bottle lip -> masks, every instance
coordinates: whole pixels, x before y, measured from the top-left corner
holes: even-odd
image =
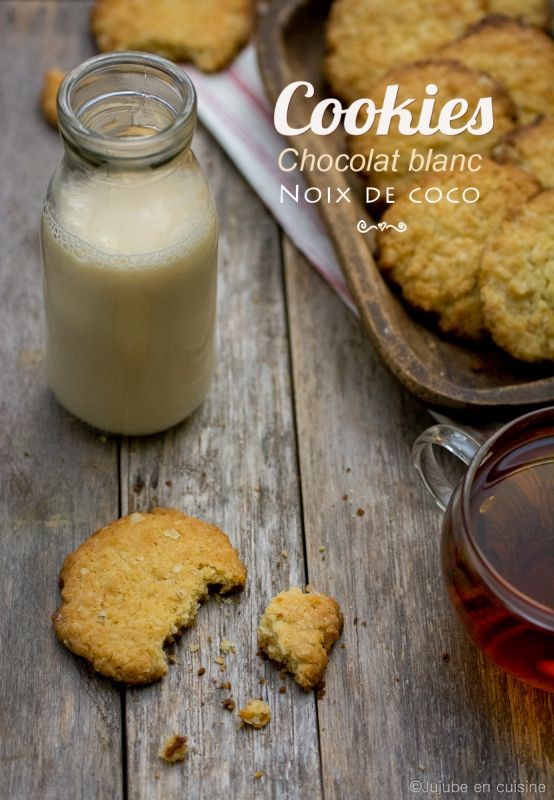
[[[59,130],[63,139],[82,156],[96,162],[123,162],[127,164],[153,164],[167,161],[187,147],[192,140],[196,122],[196,93],[193,83],[185,71],[167,59],[144,52],[122,51],[93,57],[82,63],[67,74],[60,85],[57,101]],[[149,135],[128,135],[122,136],[108,135],[95,130],[83,122],[77,103],[76,96],[79,89],[85,87],[97,78],[120,75],[126,71],[131,75],[143,71],[159,78],[171,90],[172,102],[163,101],[164,106],[170,110],[174,117],[167,126]],[[120,85],[111,92],[100,94],[96,97],[123,97],[127,93],[121,80]]]

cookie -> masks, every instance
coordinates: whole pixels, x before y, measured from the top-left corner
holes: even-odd
[[[457,60],[474,69],[487,72],[507,89],[516,107],[518,123],[532,122],[536,115],[554,114],[554,43],[550,36],[539,29],[502,16],[490,16],[470,28],[464,36],[439,50],[435,58]]]
[[[554,359],[554,190],[547,190],[535,196],[506,219],[487,243],[482,257],[480,277],[481,296],[485,321],[494,341],[515,358],[530,362]]]
[[[101,51],[139,50],[152,52],[177,61],[190,61],[202,70],[209,72],[220,70],[230,63],[249,39],[254,27],[254,0],[159,0],[155,4],[148,0],[96,0],[91,17],[91,30]]]
[[[431,125],[436,127],[441,109],[446,102],[455,98],[463,98],[469,102],[468,113],[453,123],[456,127],[461,127],[470,120],[480,99],[484,97],[492,97],[494,109],[494,129],[488,134],[476,136],[465,131],[452,136],[440,132],[429,135],[417,134],[408,136],[398,133],[398,119],[395,118],[387,136],[377,135],[374,127],[366,134],[348,137],[350,154],[359,153],[366,156],[372,150],[389,156],[388,169],[384,171],[373,171],[369,177],[369,183],[382,190],[387,186],[394,186],[398,192],[418,179],[418,175],[409,170],[412,150],[425,154],[432,148],[434,154],[441,154],[450,158],[454,155],[478,153],[488,155],[499,138],[513,127],[515,113],[510,97],[501,85],[485,74],[468,68],[457,62],[426,61],[406,65],[390,71],[374,86],[368,96],[381,108],[388,85],[399,84],[398,103],[414,98],[415,102],[409,106],[416,120],[421,112],[423,102],[427,97],[426,88],[430,83],[440,87],[435,99],[435,110],[431,118]],[[400,153],[396,161],[392,170],[394,152]]]
[[[271,713],[269,705],[263,701],[254,699],[250,701],[240,710],[239,715],[242,721],[246,724],[256,729],[260,729],[267,725],[271,719]]]
[[[484,14],[484,0],[396,0],[392,3],[388,0],[335,0],[332,6],[326,31],[326,54],[324,66],[325,74],[334,94],[349,102],[366,96],[376,82],[389,70],[402,64],[424,59],[444,44],[461,35],[469,25],[479,19]]]
[[[180,735],[176,734],[167,738],[163,745],[160,749],[158,754],[161,759],[172,764],[184,761],[188,751],[188,737],[185,735]]]
[[[135,513],[121,518],[97,531],[66,558],[60,574],[61,606],[53,617],[54,629],[59,640],[74,653],[87,659],[97,671],[116,680],[132,684],[144,684],[162,677],[168,670],[163,645],[194,621],[199,604],[215,586],[222,595],[244,587],[247,572],[224,532],[214,526],[173,509],[154,508],[150,513]]]
[[[479,266],[485,242],[508,212],[538,191],[538,182],[518,167],[498,164],[484,157],[479,172],[468,172],[428,175],[422,183],[416,199],[421,201],[430,187],[433,201],[439,198],[438,190],[442,190],[442,199],[437,202],[416,204],[410,201],[410,192],[403,194],[383,215],[382,224],[399,226],[402,222],[408,227],[402,234],[392,227],[377,231],[378,265],[401,289],[405,299],[411,304],[436,315],[442,330],[469,339],[479,339],[483,332],[484,324],[478,282]],[[460,199],[467,188],[466,199],[473,200],[475,196],[474,186],[479,191],[479,199],[473,203],[451,203],[445,198],[448,191],[458,189],[452,200]]]
[[[42,87],[40,95],[40,105],[44,116],[51,126],[57,129],[58,125],[57,104],[57,96],[60,85],[66,73],[57,68],[51,68],[44,74]]]
[[[333,598],[316,592],[304,593],[300,588],[292,588],[275,596],[267,607],[260,621],[258,631],[258,643],[261,651],[274,661],[283,666],[292,674],[299,685],[307,691],[321,684],[328,662],[328,654],[342,632],[343,620],[339,605]]]
[[[511,163],[520,167],[535,177],[544,188],[554,188],[554,116],[537,118],[534,123],[524,126],[517,127],[503,137],[494,149],[494,157],[502,163]]]
[[[486,0],[486,4],[487,12],[491,14],[501,14],[513,17],[532,25],[548,30],[550,29],[551,23],[550,5],[549,0]]]

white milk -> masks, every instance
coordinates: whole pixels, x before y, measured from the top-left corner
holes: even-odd
[[[190,152],[172,170],[155,170],[118,177],[97,168],[93,177],[76,174],[53,179],[55,210],[47,197],[42,219],[42,246],[45,281],[44,291],[48,331],[48,376],[51,387],[61,404],[72,414],[105,431],[129,434],[148,434],[168,428],[188,416],[204,398],[212,376],[216,293],[217,225],[212,195],[204,176]]]

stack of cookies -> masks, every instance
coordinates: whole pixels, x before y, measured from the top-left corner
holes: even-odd
[[[494,110],[494,130],[481,137],[466,132],[453,136],[442,134],[404,136],[392,127],[387,137],[370,132],[348,138],[351,153],[367,154],[371,149],[390,155],[399,150],[394,170],[368,173],[367,182],[376,188],[395,187],[395,203],[386,210],[382,221],[391,225],[406,224],[405,233],[381,224],[377,239],[379,268],[399,286],[407,302],[435,315],[443,332],[474,341],[487,335],[515,358],[527,361],[554,360],[554,43],[549,33],[549,0],[395,0],[334,0],[327,29],[325,72],[333,93],[349,103],[359,98],[369,98],[380,108],[387,85],[398,85],[398,103],[412,98],[411,111],[418,117],[430,83],[439,87],[435,105],[437,117],[446,100],[463,97],[469,103],[468,120],[479,98],[492,97]],[[418,174],[408,170],[410,152],[477,155],[482,158],[480,170]],[[414,186],[442,189],[442,199],[432,203],[414,204],[408,195]],[[477,202],[452,204],[447,198],[448,189],[474,187],[479,191]]]

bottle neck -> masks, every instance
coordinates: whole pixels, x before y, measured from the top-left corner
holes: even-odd
[[[125,52],[99,56],[89,60],[68,74],[62,83],[58,96],[59,127],[67,151],[71,158],[94,164],[107,164],[116,168],[131,170],[162,165],[170,162],[190,146],[196,122],[196,97],[194,88],[186,73],[170,62],[149,54]]]

